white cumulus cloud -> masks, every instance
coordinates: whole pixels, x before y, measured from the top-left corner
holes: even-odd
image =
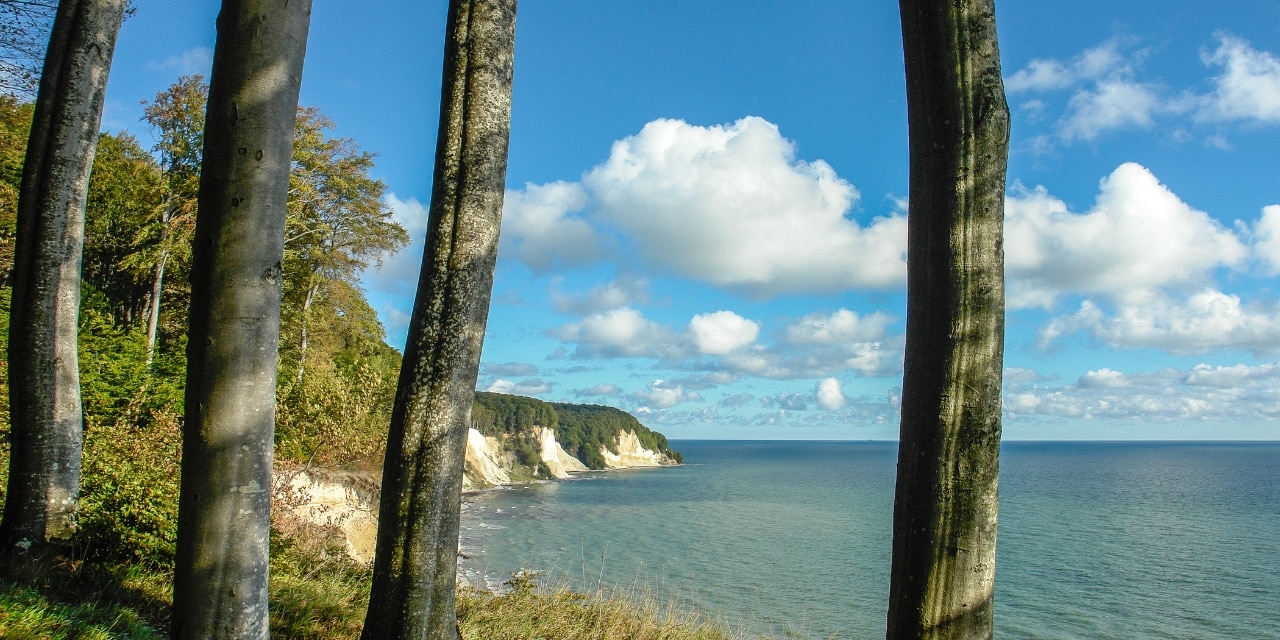
[[[725,355],[753,344],[759,335],[760,329],[758,324],[731,311],[722,311],[696,315],[690,320],[689,329],[693,342],[699,353],[711,355]]]
[[[640,405],[638,411],[667,409],[681,403],[702,401],[702,397],[695,391],[686,390],[682,385],[668,383],[661,379],[657,379],[644,389],[631,393],[630,397]]]
[[[1238,296],[1207,288],[1184,299],[1156,296],[1139,304],[1123,305],[1110,315],[1091,301],[1085,301],[1074,314],[1056,318],[1041,330],[1041,342],[1046,345],[1065,335],[1084,332],[1112,346],[1132,348],[1154,348],[1175,354],[1196,354],[1218,349],[1242,349],[1258,354],[1280,354],[1280,303],[1245,305]]]
[[[1059,136],[1067,141],[1079,140],[1092,141],[1106,131],[1132,127],[1149,128],[1154,124],[1154,114],[1164,105],[1155,86],[1120,78],[1114,78],[1098,82],[1092,89],[1081,89],[1074,94],[1068,103],[1067,110],[1059,125]]]
[[[553,383],[537,378],[532,378],[516,382],[505,379],[497,379],[493,381],[483,390],[489,392],[517,395],[531,396],[546,393],[553,389]]]
[[[1012,93],[1066,89],[1080,82],[1107,76],[1128,68],[1125,58],[1119,51],[1120,41],[1113,39],[1098,46],[1087,50],[1066,63],[1057,60],[1033,59],[1028,65],[1005,80],[1006,90]]]
[[[785,331],[785,338],[788,343],[795,345],[837,345],[881,340],[885,335],[886,327],[895,320],[892,316],[879,312],[861,316],[855,312],[842,308],[830,314],[816,313],[807,315],[788,326]]]
[[[609,159],[583,177],[598,218],[629,236],[648,265],[716,285],[761,296],[789,293],[827,293],[859,288],[897,288],[905,280],[905,217],[879,217],[863,227],[849,217],[860,194],[825,162],[796,160],[794,145],[780,134],[776,126],[758,117],[746,117],[730,125],[704,127],[666,119],[649,122],[637,135],[615,142]]]
[[[846,403],[846,399],[842,389],[841,382],[835,378],[825,378],[819,382],[816,391],[817,404],[823,409],[829,411],[835,411],[843,408]]]
[[[1041,187],[1029,190],[1019,186],[1012,189],[1006,203],[1006,272],[1009,278],[1009,303],[1010,307],[1050,306],[1061,293],[1101,293],[1116,299],[1143,297],[1162,287],[1189,287],[1208,283],[1212,269],[1239,265],[1250,254],[1243,241],[1203,212],[1186,205],[1143,166],[1127,162],[1101,181],[1100,192],[1093,208],[1082,215],[1069,211],[1066,204]]]
[[[1280,205],[1271,205],[1264,208],[1260,217],[1254,227],[1254,251],[1256,256],[1266,267],[1267,273],[1271,276],[1280,275]]]
[[[1217,36],[1219,43],[1215,50],[1201,55],[1205,64],[1223,70],[1213,78],[1214,91],[1204,98],[1197,117],[1206,120],[1251,120],[1280,124],[1280,58],[1270,52],[1253,49],[1247,41],[1220,32]]]
[[[603,357],[635,357],[640,356],[659,357],[676,343],[676,337],[663,327],[647,319],[636,309],[625,307],[588,316],[579,322],[566,325],[550,332],[554,336],[564,341],[577,343],[576,357],[598,358]]]
[[[557,266],[574,266],[593,262],[605,256],[606,240],[582,218],[570,214],[581,211],[587,205],[587,195],[581,184],[559,181],[542,185],[527,184],[523,190],[507,190],[504,199],[501,245],[503,250],[513,251],[518,258],[536,272],[546,272]]]

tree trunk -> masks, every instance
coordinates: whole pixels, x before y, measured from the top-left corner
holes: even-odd
[[[461,486],[465,443],[491,294],[505,182],[513,66],[516,0],[451,0],[447,27],[440,124],[427,242],[391,423],[384,466],[379,528],[371,597],[362,638],[456,640],[455,586]]]
[[[78,366],[77,335],[85,209],[89,177],[96,148],[104,96],[116,40],[126,0],[63,0],[58,8],[41,79],[19,194],[9,345],[11,452],[7,498],[0,530],[0,550],[22,551],[68,535],[74,530],[80,479],[83,425]]]
[[[910,154],[907,332],[887,636],[890,640],[925,638],[988,638],[992,637],[1004,311],[1002,238],[1009,121],[1000,68],[993,0],[900,0],[906,68]]]
[[[311,9],[311,1],[224,0],[217,22],[217,37],[209,97],[194,246],[182,471],[175,573],[172,638],[268,638],[267,604],[269,517],[284,228],[294,122]]]
[[[153,274],[153,281],[151,289],[150,303],[148,307],[147,342],[147,354],[146,363],[149,367],[153,362],[160,312],[160,308],[165,270],[169,253],[167,249],[161,248]],[[161,231],[161,244],[165,242],[166,231]]]
[[[320,280],[318,275],[312,273],[301,312],[301,325],[298,369],[295,376],[295,383],[301,384],[305,373],[309,334],[309,311],[320,286]]]

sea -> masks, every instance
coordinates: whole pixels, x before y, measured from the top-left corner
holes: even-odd
[[[580,474],[576,478],[466,494],[462,529],[463,575],[495,588],[517,571],[536,570],[542,581],[584,590],[618,590],[690,610],[748,633],[774,638],[853,639],[884,638],[890,566],[896,444],[882,442],[672,441],[686,462],[678,467]],[[1196,442],[1006,442],[1001,454],[995,614],[996,638],[1071,639],[1280,639],[1280,443]]]

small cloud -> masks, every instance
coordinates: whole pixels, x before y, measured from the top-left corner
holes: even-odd
[[[1280,205],[1269,205],[1262,210],[1262,214],[1253,227],[1253,236],[1254,240],[1253,249],[1255,255],[1266,267],[1267,275],[1272,276],[1280,275]]]
[[[207,47],[196,47],[176,55],[170,56],[161,61],[155,61],[147,63],[147,68],[151,70],[168,72],[180,75],[188,75],[201,74],[209,78],[212,67],[213,50]]]
[[[776,407],[781,411],[800,411],[807,410],[807,405],[809,398],[805,395],[783,391],[771,397],[764,397],[760,399],[761,406],[767,408],[772,408]]]
[[[1127,386],[1127,382],[1123,373],[1106,368],[1098,370],[1090,371],[1081,376],[1078,382],[1078,386],[1082,388],[1099,387],[1117,388]]]
[[[841,387],[841,382],[835,378],[827,378],[819,381],[816,391],[816,397],[819,408],[829,411],[835,411],[844,408],[846,403],[846,399]]]
[[[693,342],[699,353],[711,355],[725,355],[753,344],[759,335],[760,328],[757,323],[742,317],[731,311],[719,311],[712,313],[695,315],[688,324]]]
[[[1068,112],[1059,124],[1059,137],[1068,142],[1075,140],[1092,141],[1106,131],[1132,127],[1151,128],[1154,124],[1154,115],[1164,104],[1154,86],[1122,79],[1114,79],[1100,82],[1093,89],[1076,91],[1068,103]]]
[[[554,307],[559,313],[570,313],[581,316],[591,315],[637,304],[647,303],[649,299],[647,291],[649,282],[645,277],[621,276],[606,284],[597,286],[582,294],[564,294],[559,291],[559,280],[554,281],[549,295]]]
[[[622,395],[622,389],[616,385],[606,383],[597,385],[584,389],[573,390],[572,393],[577,397],[614,397]]]
[[[876,312],[866,316],[860,316],[855,312],[842,308],[830,314],[815,313],[807,315],[787,327],[784,332],[785,342],[794,345],[836,345],[881,340],[885,335],[887,326],[895,321],[893,317],[881,312]]]
[[[701,401],[702,397],[695,391],[687,390],[677,384],[670,384],[661,379],[657,379],[644,389],[632,393],[629,397],[637,402],[645,409],[666,409],[681,403]]]
[[[553,383],[537,378],[531,378],[517,382],[504,379],[497,379],[490,383],[483,391],[515,395],[532,396],[550,392],[555,387]]]
[[[539,371],[538,367],[532,364],[511,362],[502,364],[488,363],[484,364],[482,368],[482,374],[493,376],[504,376],[517,377],[537,375]]]
[[[585,358],[636,357],[660,357],[664,353],[678,349],[676,337],[667,329],[647,319],[639,311],[625,307],[589,316],[576,323],[569,324],[550,331],[550,335],[563,341],[578,343],[572,357]]]
[[[1210,121],[1242,120],[1269,123],[1280,123],[1280,58],[1269,52],[1256,50],[1245,40],[1221,32],[1217,34],[1218,46],[1214,51],[1202,53],[1202,59],[1206,66],[1220,68],[1222,72],[1212,80],[1214,91],[1202,98],[1200,108],[1196,115],[1198,119]]]

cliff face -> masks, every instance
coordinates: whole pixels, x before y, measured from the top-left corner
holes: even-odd
[[[502,440],[496,437],[486,437],[475,429],[470,429],[466,454],[466,469],[464,477],[464,489],[471,489],[510,484],[519,466],[515,455],[504,448]],[[615,453],[602,446],[600,451],[607,469],[668,466],[678,463],[664,453],[652,451],[644,447],[635,432],[625,431],[619,433],[614,444]],[[563,479],[569,477],[570,473],[590,470],[585,464],[565,451],[557,441],[554,428],[533,427],[533,434],[539,445],[539,458],[552,477]]]
[[[562,479],[568,477],[570,472],[587,471],[588,467],[576,458],[568,454],[555,439],[555,429],[536,427],[534,431],[539,443],[540,458],[554,477]]]
[[[614,453],[607,448],[602,447],[601,454],[604,458],[607,467],[611,469],[643,467],[654,467],[678,464],[664,453],[649,450],[642,445],[637,434],[632,431],[624,431],[619,433],[615,444],[618,453]]]
[[[344,546],[349,557],[362,564],[372,563],[376,543],[378,499],[381,479],[376,473],[327,469],[291,469],[277,468],[273,476],[273,511],[282,515],[273,515],[273,526],[282,529],[286,535],[295,534],[303,538],[337,536]]]
[[[474,428],[469,430],[468,439],[465,455],[465,467],[463,489],[472,489],[482,486],[510,484],[510,470],[515,466],[515,458],[512,453],[504,451],[497,437],[486,437]]]
[[[282,516],[273,524],[286,532],[306,538],[338,536],[351,559],[366,565],[372,561],[376,542],[378,497],[381,479],[377,473],[328,469],[293,469],[277,468],[274,477],[273,510]],[[527,479],[529,468],[520,464],[517,455],[503,438],[485,436],[475,429],[470,429],[465,456],[464,489],[469,490],[509,484]],[[602,446],[600,452],[607,469],[665,466],[679,464],[666,454],[645,448],[634,431],[621,431],[617,436],[612,448]],[[554,429],[534,427],[531,435],[536,440],[542,468],[553,477],[564,479],[573,473],[591,470],[582,461],[566,452],[557,440]]]
[[[476,489],[512,483],[512,476],[520,477],[520,469],[515,454],[504,449],[502,439],[486,436],[472,428],[467,436],[466,472],[462,477],[462,489]],[[618,453],[614,454],[604,447],[600,448],[608,468],[653,467],[676,464],[671,458],[644,448],[634,433],[623,431],[618,437]],[[536,427],[531,431],[538,443],[540,461],[551,476],[562,479],[578,472],[591,470],[584,463],[566,452],[556,440],[556,430]]]

